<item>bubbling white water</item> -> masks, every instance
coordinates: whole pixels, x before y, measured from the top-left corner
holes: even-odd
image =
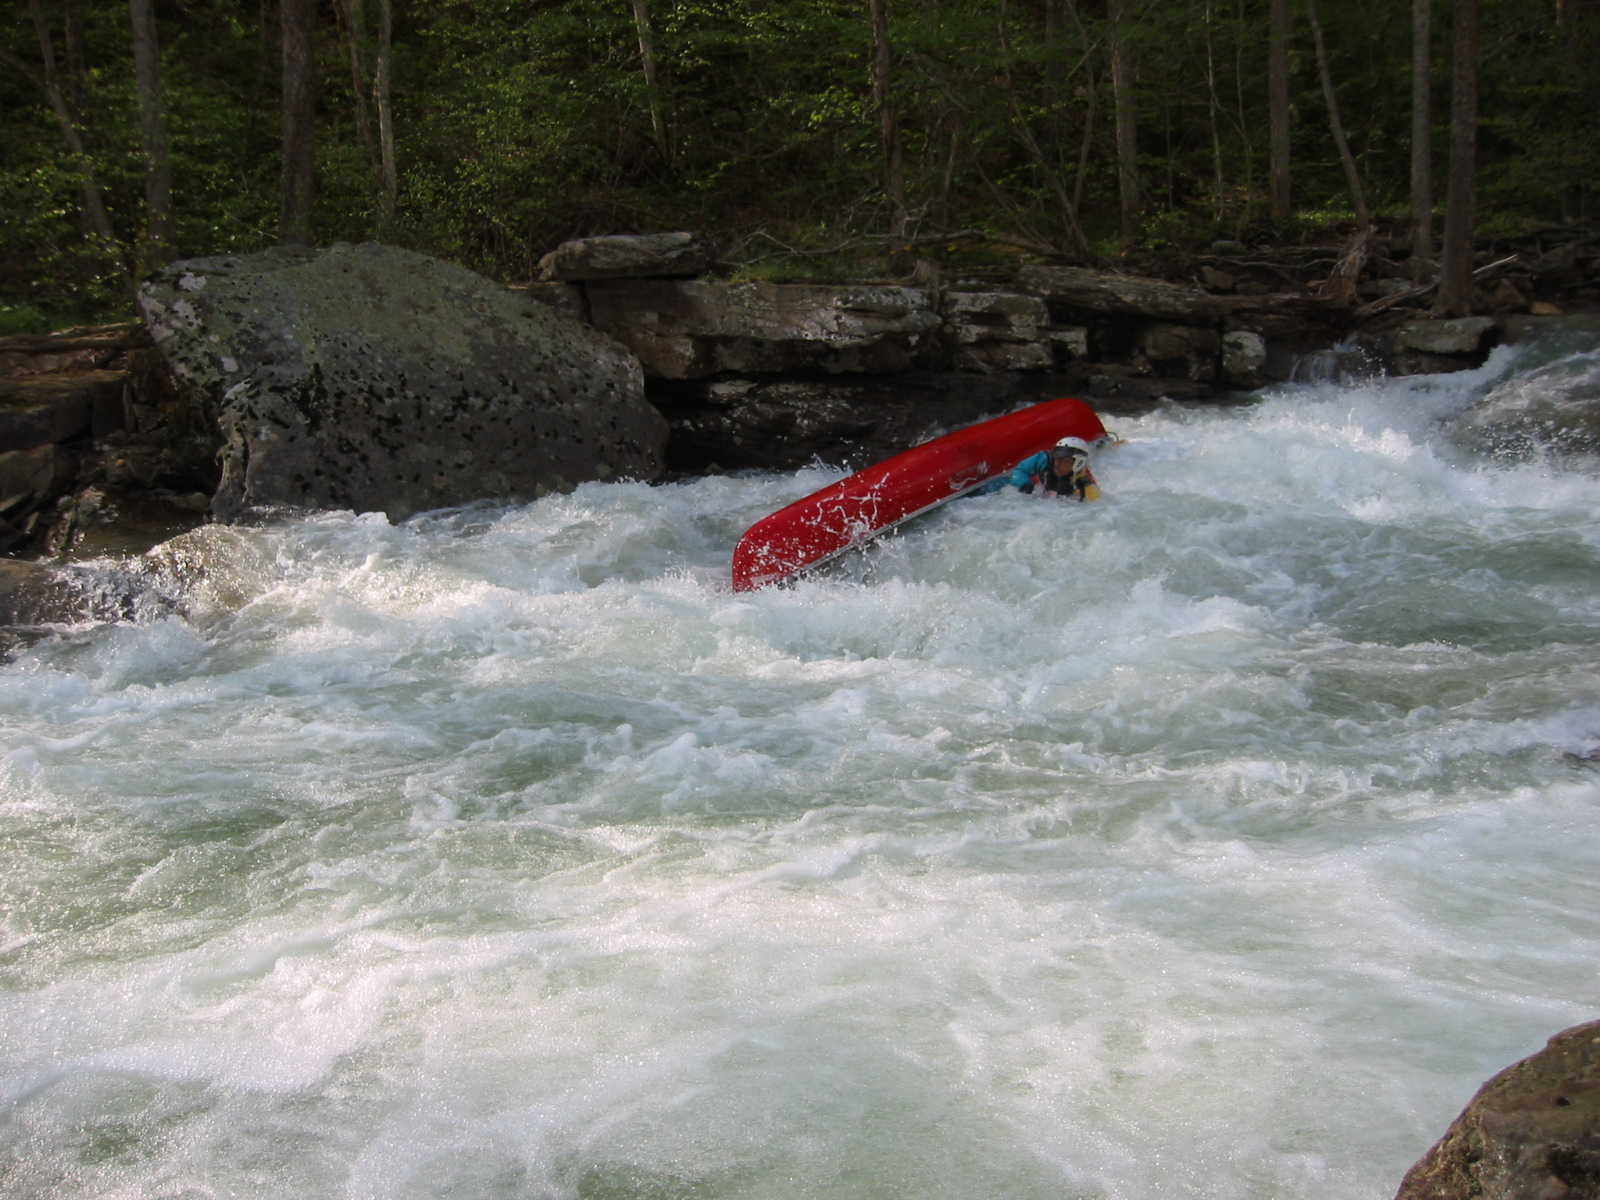
[[[1083,507],[1002,494],[952,504],[794,586],[736,595],[727,586],[727,553],[747,524],[836,476],[821,469],[665,486],[592,485],[521,508],[470,508],[404,523],[337,512],[250,529],[205,529],[172,551],[185,615],[78,631],[22,651],[0,669],[0,1193],[22,1196],[929,1197],[1386,1195],[1486,1076],[1592,1012],[1600,895],[1592,826],[1600,775],[1560,757],[1600,741],[1598,481],[1585,473],[1482,463],[1451,450],[1437,423],[1508,362],[1473,376],[1296,388],[1246,409],[1165,411],[1114,423],[1131,440],[1096,464],[1106,499]]]

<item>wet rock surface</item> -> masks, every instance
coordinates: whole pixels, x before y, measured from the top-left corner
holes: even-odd
[[[1600,1020],[1576,1026],[1554,1036],[1543,1050],[1509,1067],[1483,1086],[1436,1145],[1406,1174],[1395,1200],[1594,1200],[1600,1196]]]
[[[179,262],[148,278],[138,294],[142,316],[189,407],[213,416],[221,439],[221,475],[210,505],[216,518],[229,521],[254,509],[278,505],[382,511],[394,519],[487,496],[530,498],[592,479],[653,478],[660,473],[667,425],[645,400],[639,363],[611,339],[457,266],[402,250],[372,244]]]

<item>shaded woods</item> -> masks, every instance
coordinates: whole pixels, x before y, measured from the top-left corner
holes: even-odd
[[[1441,312],[1468,307],[1471,239],[1594,220],[1600,152],[1589,120],[1600,94],[1600,3],[1595,0],[1352,0],[927,0],[562,0],[534,5],[456,0],[281,0],[276,4],[172,0],[24,0],[1,30],[0,333],[124,313],[132,280],[168,257],[255,250],[275,242],[385,241],[455,260],[506,281],[527,278],[550,247],[573,235],[691,227],[712,233],[745,272],[894,273],[951,245],[1079,263],[1226,239],[1281,245],[1335,230],[1358,251],[1367,225],[1381,222],[1412,247],[1412,277],[1434,285]]]

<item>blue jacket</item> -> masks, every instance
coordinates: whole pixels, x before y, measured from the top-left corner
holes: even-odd
[[[973,492],[977,495],[991,494],[1009,486],[1029,493],[1053,484],[1062,490],[1060,494],[1080,500],[1095,499],[1099,493],[1092,471],[1086,471],[1080,482],[1085,486],[1080,488],[1064,477],[1054,477],[1051,472],[1050,451],[1045,450],[1025,458],[1016,464],[1007,475],[994,479]]]
[[[1044,474],[1048,465],[1049,451],[1041,451],[1022,460],[1013,467],[1009,473],[994,479],[974,490],[973,495],[986,495],[1001,491],[1008,486],[1021,490],[1029,489],[1035,478]]]
[[[1047,475],[1050,457],[1049,451],[1041,451],[1022,460],[1013,467],[1005,481],[1005,485],[1021,490],[1029,489],[1034,483],[1036,478]]]

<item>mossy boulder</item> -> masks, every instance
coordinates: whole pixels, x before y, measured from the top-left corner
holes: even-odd
[[[1406,1175],[1395,1200],[1595,1200],[1600,1197],[1600,1020],[1573,1027],[1553,1037],[1541,1051],[1509,1067],[1484,1085],[1440,1140]]]
[[[221,434],[221,481],[211,503],[214,517],[231,521],[251,510],[286,506],[383,511],[393,519],[483,498],[526,499],[595,479],[653,478],[660,474],[667,433],[665,419],[645,401],[638,359],[609,337],[456,265],[385,245],[363,244],[182,261],[151,275],[140,288],[139,306],[152,336],[189,403],[205,410]]]

